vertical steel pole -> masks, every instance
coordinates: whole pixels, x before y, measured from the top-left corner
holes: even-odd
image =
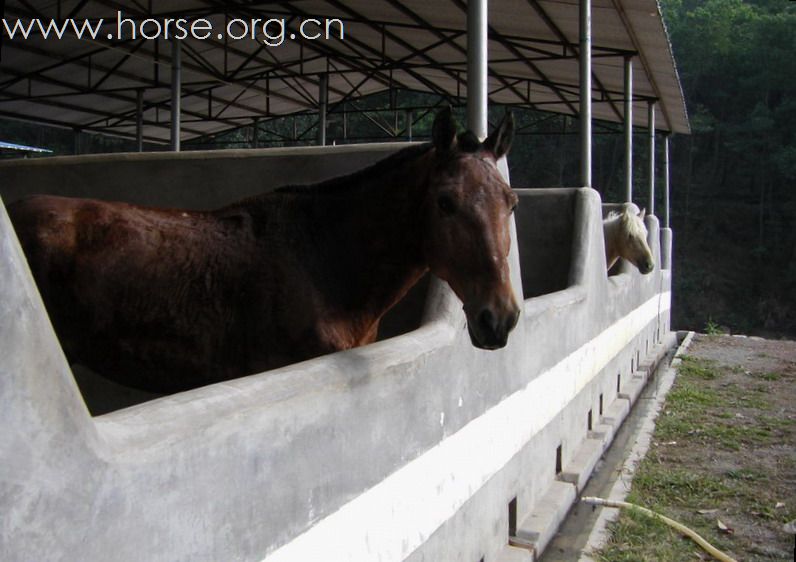
[[[252,137],[252,142],[253,148],[259,148],[258,143],[259,121],[259,117],[254,117],[252,127],[253,132]]]
[[[655,102],[651,101],[648,105],[648,124],[649,146],[649,169],[648,174],[649,178],[648,195],[648,203],[647,214],[655,215]]]
[[[467,18],[467,48],[468,52],[467,71],[467,113],[468,127],[481,141],[487,137],[487,105],[488,101],[487,80],[488,58],[488,0],[469,0]]]
[[[409,109],[406,114],[406,119],[407,125],[406,127],[408,135],[408,141],[412,142],[413,138],[413,112]]]
[[[179,40],[173,39],[172,44],[171,79],[171,151],[180,152],[181,109],[181,44]]]
[[[139,88],[136,92],[136,142],[137,152],[143,152],[143,90]]]
[[[580,84],[580,138],[581,152],[580,171],[581,187],[592,187],[592,118],[591,95],[591,0],[580,0],[579,6]]]
[[[670,171],[669,148],[669,143],[670,137],[668,133],[664,135],[664,155],[663,153],[664,161],[664,192],[663,203],[664,207],[663,212],[663,228],[670,228]]]
[[[397,109],[393,109],[394,116],[393,114],[394,119],[393,128],[393,137],[398,137],[399,127],[399,113]]]
[[[319,120],[317,140],[318,144],[322,146],[326,145],[327,112],[328,96],[328,74],[324,73],[320,74],[319,87]]]
[[[625,167],[624,190],[624,202],[632,202],[633,194],[633,107],[633,68],[632,57],[628,56],[624,60],[624,130],[625,152],[624,169]]]

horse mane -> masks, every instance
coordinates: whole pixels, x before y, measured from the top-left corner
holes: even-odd
[[[409,146],[369,166],[346,175],[339,176],[311,184],[285,185],[273,191],[275,193],[304,194],[337,194],[350,191],[360,184],[361,180],[369,176],[377,177],[406,163],[418,157],[431,149],[431,143],[422,143]]]
[[[604,220],[605,223],[620,220],[623,228],[629,236],[634,236],[644,238],[646,238],[647,234],[646,227],[642,221],[633,212],[626,208],[621,211],[610,211],[606,218]]]
[[[338,194],[347,192],[356,188],[364,177],[373,176],[378,177],[420,156],[431,149],[433,143],[427,142],[409,146],[369,166],[349,174],[332,178],[311,184],[289,184],[275,189],[273,193],[298,194]],[[474,133],[468,130],[457,135],[457,148],[460,152],[469,153],[475,153],[482,149],[482,145]]]

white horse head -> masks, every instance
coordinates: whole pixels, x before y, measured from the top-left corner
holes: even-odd
[[[603,224],[607,267],[609,270],[620,257],[629,261],[635,265],[643,275],[649,273],[654,269],[654,261],[652,253],[647,241],[648,232],[644,222],[645,212],[644,208],[636,214],[635,207],[632,203],[624,203],[620,212],[613,211],[604,219]]]

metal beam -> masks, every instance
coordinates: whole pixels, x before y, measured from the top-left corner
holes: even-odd
[[[487,137],[487,105],[488,101],[487,80],[488,53],[487,49],[488,29],[488,0],[469,0],[467,7],[467,110],[468,127],[481,141]]]
[[[648,206],[647,213],[651,215],[655,215],[655,103],[651,101],[648,105],[648,133],[649,155],[649,167],[648,174],[649,178],[648,189]]]
[[[46,124],[55,127],[72,130],[74,127],[72,123],[55,119],[31,115],[23,114],[18,111],[11,112],[0,109],[0,117],[11,120],[31,123]],[[84,127],[83,131],[89,131],[127,140],[134,140],[134,136],[121,132],[100,127]],[[149,142],[160,144],[167,144],[161,139],[150,137],[144,137]]]
[[[319,89],[318,96],[319,100],[318,109],[319,118],[318,125],[318,132],[317,137],[318,145],[325,147],[326,143],[327,113],[328,101],[328,74],[322,73],[319,78]]]
[[[139,89],[136,92],[136,144],[138,152],[143,152],[143,90]]]
[[[82,68],[88,68],[88,62],[82,59],[86,57],[74,57],[66,59],[62,59],[61,63],[46,67],[41,72],[25,73],[14,72],[6,68],[2,70],[12,75],[14,79],[5,84],[9,85],[23,79],[29,79],[56,84],[69,89],[79,95],[94,94],[129,103],[133,103],[135,98],[125,95],[131,88],[118,88],[102,90],[96,90],[96,84],[91,88],[69,82],[54,79],[44,76],[42,72],[68,64],[74,64]],[[3,47],[9,47],[41,56],[58,59],[58,56],[43,49],[27,46],[23,48],[19,44],[7,43]],[[149,85],[155,84],[142,77],[116,70],[115,74],[119,77],[145,83]],[[254,113],[257,109],[239,104],[234,104],[235,107]],[[94,64],[94,69],[108,73],[109,67]],[[149,57],[149,53],[142,49],[136,56],[141,58]],[[197,94],[206,90],[187,92],[185,96]],[[108,117],[118,118],[120,113],[108,113]],[[6,95],[6,100],[10,101],[19,96]],[[65,97],[73,94],[69,93],[62,96],[55,95],[51,97]],[[225,99],[217,98],[217,101],[224,103]],[[85,129],[88,124],[84,123],[80,125]],[[129,52],[125,49],[113,48],[125,52]],[[132,111],[127,111],[127,115],[133,115]],[[167,103],[169,98],[165,98],[162,102]],[[183,63],[184,68],[190,68]]]
[[[623,0],[612,0],[612,3],[618,14],[638,55],[645,73],[653,90],[655,97],[662,98],[661,92],[656,80],[654,72],[652,70],[652,65],[640,47],[641,43],[623,6]],[[671,119],[669,115],[668,108],[663,104],[661,104],[661,111],[665,121],[667,130],[671,130]]]
[[[580,56],[580,182],[582,187],[592,187],[592,140],[591,75],[591,0],[579,0],[579,34]]]
[[[624,180],[624,202],[632,202],[633,194],[633,116],[633,63],[631,57],[626,57],[624,61],[624,141],[625,145],[624,166],[625,175]]]
[[[539,3],[537,0],[528,0],[529,4],[533,7],[549,29],[556,35],[564,49],[570,51],[574,55],[579,57],[579,52],[568,40],[563,32]],[[592,79],[599,89],[607,99],[614,113],[619,120],[622,116],[619,111],[602,82],[598,79],[596,73],[592,73]],[[593,52],[590,57],[594,58]],[[594,51],[594,47],[591,46],[592,51]]]
[[[664,150],[663,154],[664,162],[663,166],[664,170],[663,218],[663,228],[670,228],[670,171],[669,148],[670,136],[668,133],[664,135]]]

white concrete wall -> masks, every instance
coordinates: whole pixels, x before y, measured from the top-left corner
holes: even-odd
[[[558,209],[571,230],[568,275],[562,289],[525,300],[523,315],[506,348],[492,352],[477,350],[470,344],[460,303],[446,286],[433,282],[425,301],[425,320],[418,330],[365,347],[151,401],[98,417],[89,414],[54,335],[4,210],[0,210],[0,459],[0,560],[228,561],[396,560],[461,561],[496,560],[508,541],[507,503],[516,496],[520,521],[535,513],[555,481],[555,450],[561,445],[563,466],[569,466],[588,435],[585,415],[591,408],[597,425],[600,393],[606,409],[619,402],[615,376],[631,382],[630,364],[669,329],[670,273],[659,269],[644,277],[633,271],[608,278],[604,269],[599,195],[588,189],[521,191],[512,264],[516,291],[521,294],[523,270],[551,266],[553,255],[533,252],[540,231],[529,227]],[[140,168],[149,202],[196,196],[193,184],[180,181],[208,163],[191,153],[161,163],[161,154],[130,168],[126,156],[61,160],[73,172],[60,174],[58,163],[15,164],[13,175],[0,163],[0,179],[15,177],[0,190],[9,199],[35,177],[37,191],[48,191],[44,178],[71,177],[59,186],[79,185],[83,193],[110,188],[100,179],[120,165],[128,175]],[[351,160],[370,161],[397,147],[324,148],[272,154],[262,150],[228,159],[217,155],[203,175],[225,178],[224,166],[233,166],[241,178],[276,177],[266,168],[318,157],[328,164],[325,173],[340,173]],[[208,183],[198,207],[251,185],[227,187]],[[649,216],[650,239],[660,264],[657,221]]]

